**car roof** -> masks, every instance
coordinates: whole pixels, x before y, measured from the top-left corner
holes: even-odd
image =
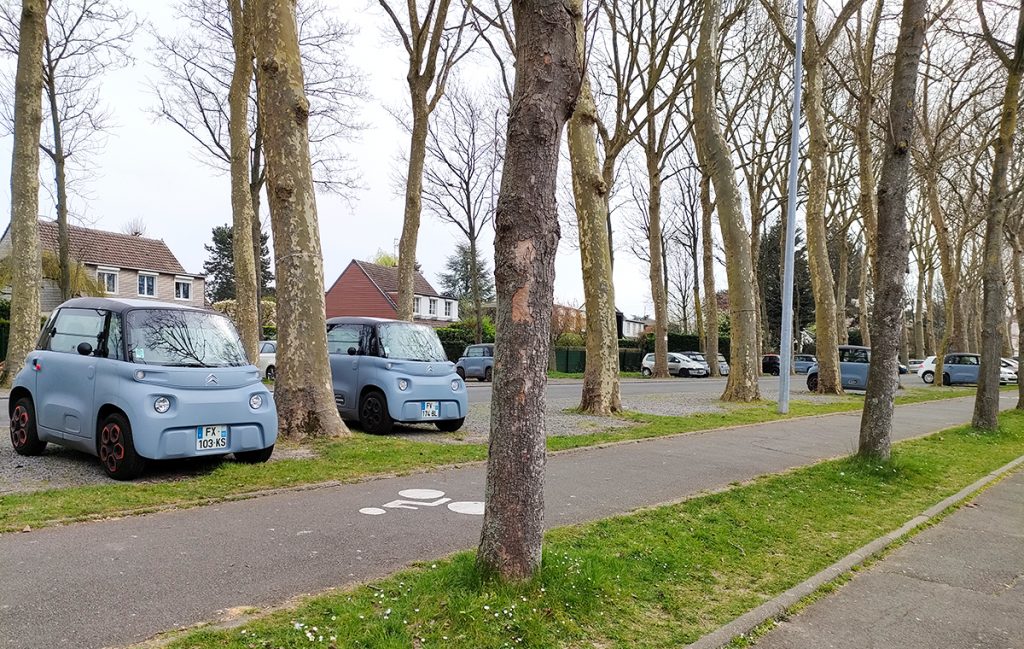
[[[354,316],[341,316],[327,319],[326,323],[329,325],[334,324],[355,324],[372,325],[396,322],[407,322],[405,321],[382,318]]]
[[[211,312],[210,310],[190,305],[177,304],[153,300],[120,298],[86,297],[68,299],[57,308],[69,308],[102,309],[117,313],[138,309],[167,309]]]
[[[854,345],[839,345],[837,349],[844,350],[870,350],[870,347]]]

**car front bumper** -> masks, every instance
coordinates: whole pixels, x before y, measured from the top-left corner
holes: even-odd
[[[403,391],[393,388],[387,395],[388,410],[392,420],[402,423],[428,423],[451,420],[464,419],[468,412],[468,398],[465,384],[454,374],[438,377],[413,376],[408,378],[409,388]],[[437,404],[438,417],[425,417],[423,403],[433,402]],[[451,389],[452,380],[460,380],[460,386],[456,392]]]

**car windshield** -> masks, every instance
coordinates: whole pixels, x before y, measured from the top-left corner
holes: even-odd
[[[702,355],[704,354],[696,353],[689,353],[691,354],[687,354],[690,358],[694,360],[699,362],[703,362],[706,358]]]
[[[145,309],[129,311],[127,315],[127,326],[129,357],[133,362],[154,365],[185,367],[214,367],[243,366],[249,364],[235,329],[225,316],[209,312],[180,309]]]
[[[442,362],[447,361],[447,356],[435,331],[429,326],[405,323],[387,323],[379,326],[379,334],[383,355],[390,359],[430,362]]]

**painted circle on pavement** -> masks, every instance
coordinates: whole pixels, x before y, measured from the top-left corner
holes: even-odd
[[[485,506],[484,502],[474,501],[460,501],[447,504],[448,509],[456,513],[471,515],[483,515]]]
[[[399,492],[399,495],[404,498],[419,500],[430,500],[443,497],[446,494],[442,491],[431,489],[407,489]]]
[[[366,507],[359,510],[360,513],[368,515],[381,515],[386,513],[385,509],[374,507]]]

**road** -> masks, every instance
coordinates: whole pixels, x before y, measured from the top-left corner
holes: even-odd
[[[656,394],[692,394],[718,397],[725,388],[726,378],[674,378],[665,380],[653,379],[625,379],[619,384],[622,397],[633,396],[642,396]],[[582,381],[556,380],[549,382],[546,394],[550,399],[561,398],[580,398],[582,389]],[[489,402],[491,397],[490,384],[476,382],[471,380],[467,382],[469,403],[480,403]],[[761,381],[761,389],[772,394],[777,391],[778,377],[763,377]],[[793,392],[806,391],[805,376],[793,376],[792,385]]]
[[[69,647],[84,649],[132,643],[166,630],[224,617],[229,608],[277,606],[298,595],[342,587],[387,575],[415,561],[430,560],[476,545],[479,539],[485,466],[479,465],[320,489],[287,492],[244,501],[0,536],[0,646],[21,649]],[[856,446],[859,412],[818,418],[799,419],[556,454],[548,459],[545,488],[547,526],[562,526],[673,501],[749,479],[849,453]],[[894,428],[898,439],[919,435],[970,420],[972,399],[949,400],[897,407]],[[1003,408],[1014,405],[1014,395],[1003,395]]]

